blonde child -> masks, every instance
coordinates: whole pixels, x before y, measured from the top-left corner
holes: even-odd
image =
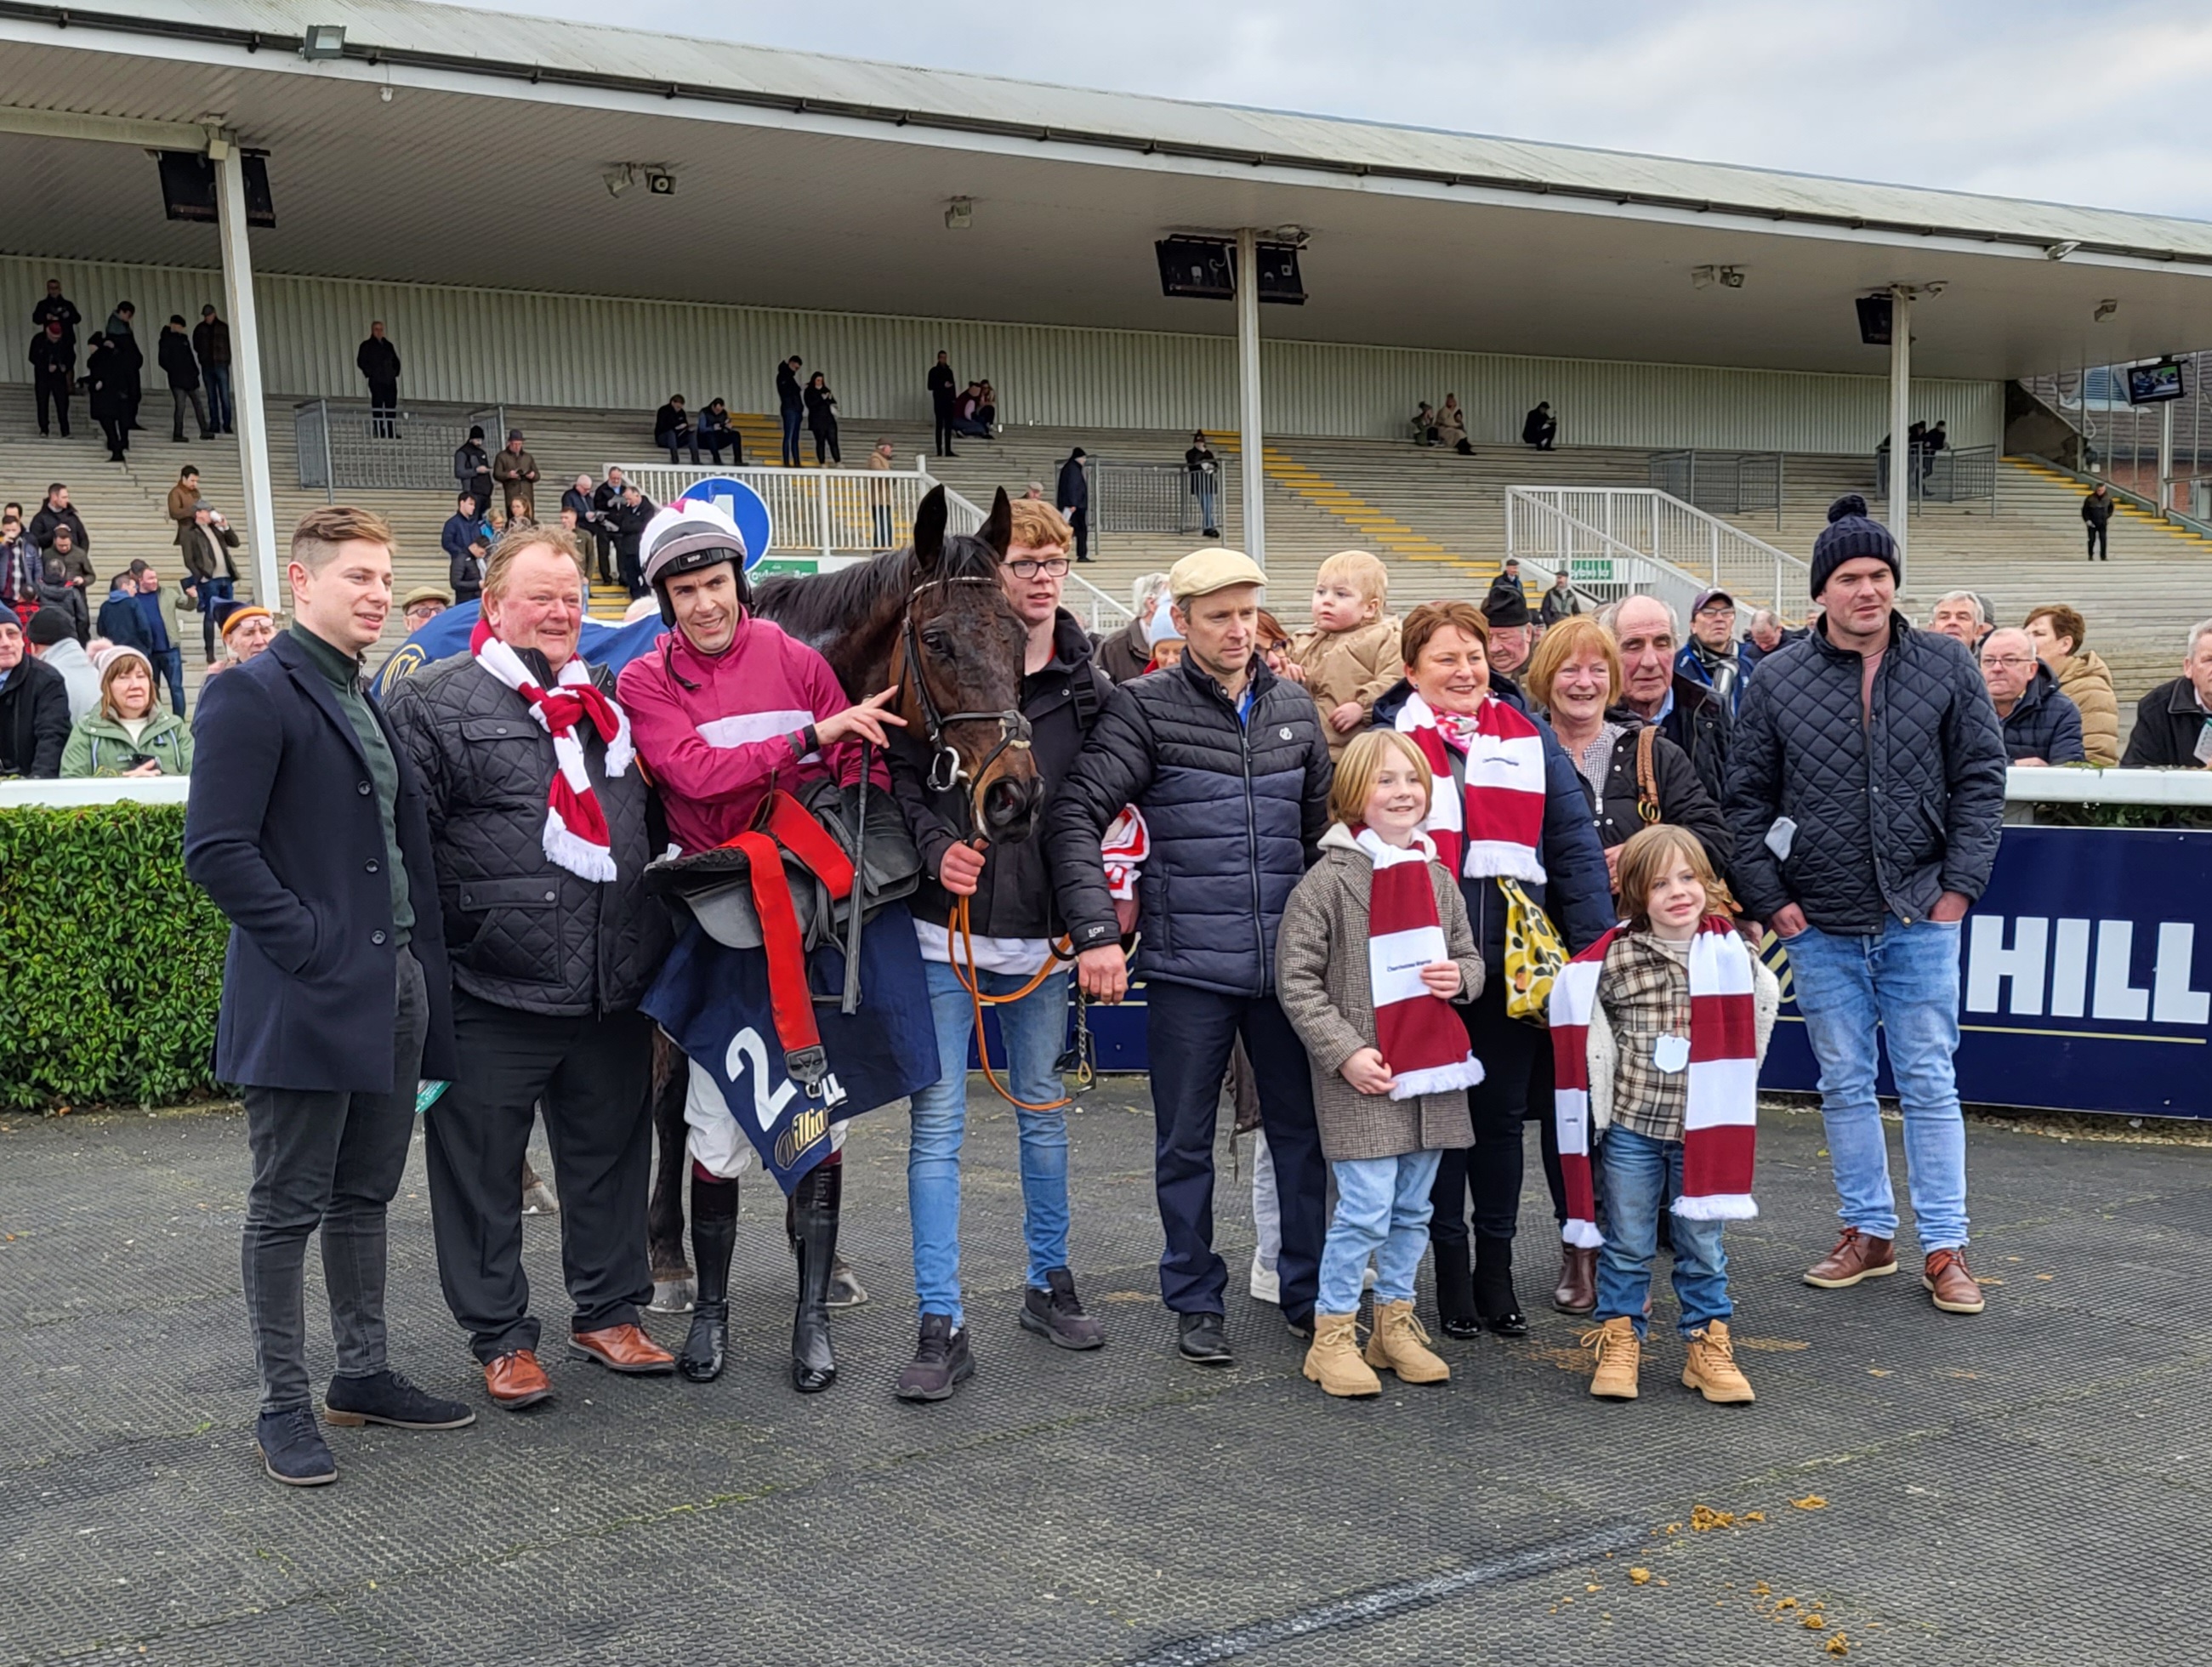
[[[1757,1214],[1750,1192],[1759,1068],[1779,1004],[1778,981],[1747,948],[1728,916],[1726,895],[1699,839],[1685,827],[1660,824],[1638,831],[1620,851],[1619,893],[1626,920],[1562,970],[1548,1006],[1556,1071],[1559,1143],[1568,1199],[1567,1242],[1600,1250],[1595,1328],[1582,1339],[1597,1357],[1589,1392],[1602,1399],[1635,1399],[1660,1212],[1673,1195],[1673,1281],[1686,1355],[1681,1382],[1714,1402],[1751,1402],[1754,1392],[1733,1358],[1723,1223]],[[1591,1142],[1596,1142],[1607,1226],[1601,1238],[1594,1219]]]
[[[1483,1076],[1453,1004],[1470,1002],[1481,990],[1484,970],[1456,881],[1440,866],[1425,831],[1432,782],[1427,761],[1404,734],[1372,730],[1351,740],[1335,775],[1320,859],[1291,893],[1278,933],[1278,998],[1309,1053],[1319,1136],[1337,1185],[1338,1202],[1322,1250],[1312,1340],[1303,1371],[1333,1396],[1379,1395],[1376,1367],[1391,1368],[1403,1383],[1442,1383],[1450,1375],[1413,1312],[1414,1278],[1427,1243],[1432,1189],[1443,1149],[1473,1143],[1465,1091]],[[1376,1259],[1373,1331],[1362,1357],[1356,1316],[1370,1255]]]
[[[1401,677],[1399,621],[1386,613],[1388,571],[1377,557],[1363,551],[1344,551],[1328,558],[1318,570],[1312,602],[1315,629],[1292,638],[1291,652],[1322,715],[1323,732],[1334,760],[1340,758],[1352,736],[1369,724],[1374,701]]]

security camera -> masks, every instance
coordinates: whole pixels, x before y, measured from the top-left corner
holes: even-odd
[[[967,229],[972,226],[973,212],[972,199],[966,197],[956,197],[949,200],[944,214],[944,224],[948,230]]]
[[[1921,294],[1926,297],[1932,298],[1939,296],[1944,293],[1948,287],[1948,280],[1936,280],[1930,282],[1921,287]]]
[[[1717,275],[1718,282],[1724,287],[1734,289],[1741,289],[1745,283],[1745,275],[1741,270],[1734,266],[1724,266],[1719,269]]]
[[[649,194],[659,196],[673,196],[676,192],[676,179],[674,175],[664,169],[647,169],[644,175]]]
[[[2106,298],[2100,301],[2093,314],[2093,322],[2102,323],[2116,314],[2120,305],[2115,298]]]

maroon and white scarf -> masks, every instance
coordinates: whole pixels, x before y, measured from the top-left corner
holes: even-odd
[[[1465,878],[1506,878],[1541,885],[1546,878],[1540,855],[1547,795],[1547,770],[1540,735],[1533,721],[1496,697],[1486,697],[1473,715],[1438,714],[1416,693],[1408,697],[1395,724],[1424,752],[1434,779],[1430,817],[1425,825],[1447,871]],[[1464,793],[1454,795],[1451,754],[1463,756]]]
[[[1750,1191],[1754,1155],[1758,1064],[1753,973],[1750,954],[1731,922],[1714,915],[1705,919],[1687,952],[1691,1009],[1681,1195],[1672,1206],[1675,1214],[1692,1220],[1745,1220],[1758,1214]],[[1626,928],[1617,926],[1564,967],[1552,989],[1549,1013],[1555,1063],[1555,1117],[1569,1214],[1561,1237],[1579,1248],[1595,1248],[1603,1242],[1595,1225],[1591,1169],[1588,1033],[1607,951]]]
[[[479,667],[526,700],[538,722],[552,736],[557,768],[550,787],[542,849],[553,863],[586,879],[611,883],[618,877],[607,824],[588,774],[580,724],[588,721],[605,746],[605,773],[611,780],[625,774],[635,756],[629,721],[617,704],[597,688],[582,658],[574,656],[562,666],[551,692],[539,686],[520,656],[479,620],[471,638],[471,652]]]
[[[1426,837],[1417,833],[1412,847],[1392,847],[1364,824],[1347,829],[1352,843],[1371,861],[1368,953],[1376,1049],[1395,1079],[1389,1098],[1400,1100],[1470,1088],[1483,1080],[1484,1068],[1469,1050],[1466,1029],[1446,1001],[1431,992],[1420,978],[1420,968],[1449,958],[1428,870],[1435,849]]]

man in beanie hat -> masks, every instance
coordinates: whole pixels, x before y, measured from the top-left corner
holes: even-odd
[[[1202,1366],[1231,1362],[1224,1323],[1226,1267],[1212,1244],[1213,1149],[1220,1086],[1238,1037],[1252,1063],[1281,1204],[1283,1244],[1278,1263],[1282,1310],[1294,1333],[1310,1335],[1318,1284],[1326,1180],[1304,1050],[1275,995],[1274,938],[1289,894],[1316,856],[1334,774],[1318,710],[1303,686],[1276,678],[1257,652],[1262,570],[1243,552],[1212,547],[1183,557],[1169,575],[1174,625],[1186,640],[1179,664],[1118,686],[1045,816],[1046,844],[1085,994],[1097,1001],[1120,1001],[1128,976],[1112,893],[1103,866],[1102,836],[1129,804],[1143,812],[1152,843],[1139,885],[1142,974],[1147,981],[1147,1035],[1157,1133],[1156,1190],[1166,1243],[1160,1266],[1163,1298],[1177,1317],[1179,1353]]]
[[[2008,759],[1999,721],[1972,656],[1953,638],[1912,629],[1893,605],[1899,575],[1895,541],[1855,494],[1834,503],[1811,560],[1811,590],[1823,613],[1806,639],[1778,648],[1747,686],[1733,741],[1725,808],[1735,839],[1734,880],[1747,915],[1768,922],[1787,947],[1798,1002],[1820,1068],[1826,1135],[1844,1226],[1836,1248],[1806,1273],[1807,1283],[1834,1289],[1894,1273],[1897,1217],[1876,1097],[1877,1025],[1885,1036],[1903,1110],[1911,1196],[1924,1261],[1923,1282],[1939,1310],[1978,1314],[1984,1300],[1963,1258],[1967,1237],[1964,1129],[1953,1074],[1958,1029],[1960,920],[1986,885],[1997,852]]]
[[[1501,575],[1484,599],[1482,612],[1489,630],[1490,663],[1492,672],[1514,679],[1528,663],[1533,646],[1532,617],[1519,581],[1517,563],[1509,563],[1509,572]]]
[[[33,615],[27,631],[27,652],[62,677],[67,690],[69,716],[71,724],[99,704],[99,674],[76,636],[73,618],[63,609],[47,605]]]

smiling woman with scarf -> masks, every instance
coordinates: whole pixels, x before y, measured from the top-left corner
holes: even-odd
[[[1472,1337],[1486,1326],[1504,1336],[1527,1334],[1512,1280],[1512,1248],[1522,1181],[1522,1122],[1535,1085],[1548,1115],[1551,1081],[1534,1071],[1545,1037],[1540,1027],[1507,1015],[1504,969],[1507,903],[1498,881],[1510,879],[1551,918],[1572,953],[1588,946],[1613,924],[1606,867],[1574,766],[1547,729],[1492,684],[1487,656],[1488,630],[1480,611],[1467,602],[1425,603],[1407,616],[1401,648],[1412,691],[1394,721],[1428,761],[1437,782],[1426,828],[1447,870],[1457,876],[1477,948],[1494,975],[1474,1001],[1458,1009],[1485,1079],[1468,1092],[1474,1144],[1443,1154],[1438,1171],[1431,1231],[1436,1257],[1440,1326],[1449,1336]],[[1468,1196],[1473,1194],[1474,1256],[1468,1238]]]

